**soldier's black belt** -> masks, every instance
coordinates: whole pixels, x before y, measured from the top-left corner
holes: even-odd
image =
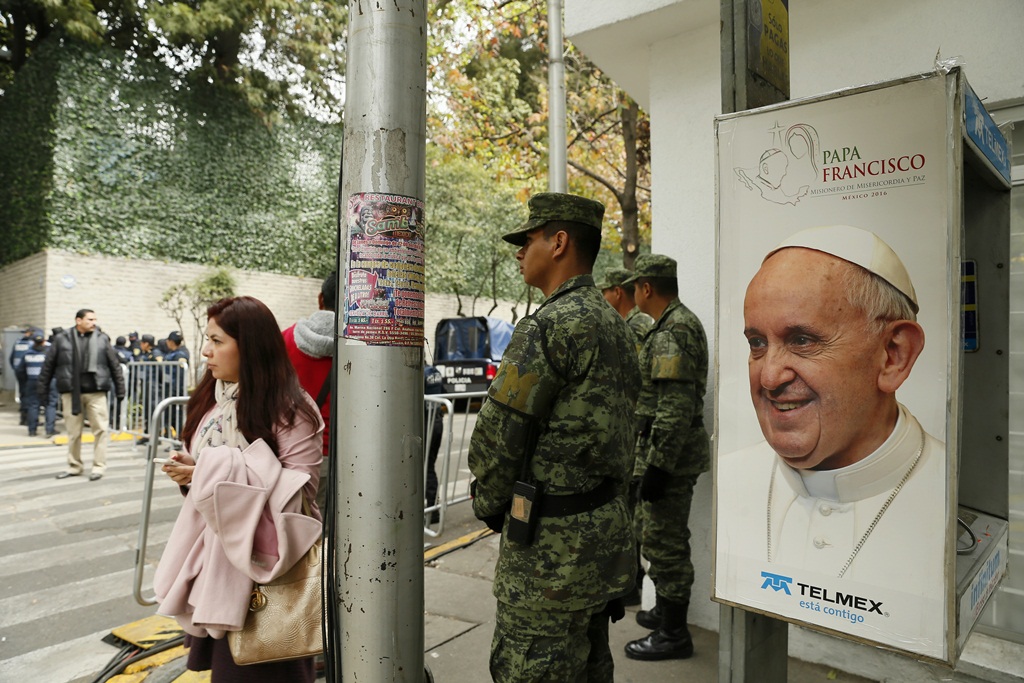
[[[596,487],[590,491],[584,493],[564,495],[553,495],[547,492],[541,501],[540,512],[540,517],[563,517],[592,511],[614,500],[618,494],[616,485],[614,480],[606,478]]]

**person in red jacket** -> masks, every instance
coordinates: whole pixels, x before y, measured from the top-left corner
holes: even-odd
[[[321,480],[326,482],[328,448],[331,431],[330,424],[331,377],[335,340],[335,329],[337,289],[337,271],[333,271],[323,282],[318,299],[319,309],[306,318],[301,319],[282,332],[288,356],[297,374],[302,388],[316,401],[325,424],[323,435],[323,454],[325,458],[321,467]],[[317,496],[318,503],[322,509],[327,486],[321,486]]]

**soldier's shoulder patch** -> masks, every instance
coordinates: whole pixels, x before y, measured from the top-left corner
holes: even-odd
[[[680,380],[685,379],[685,370],[688,365],[685,357],[681,354],[678,353],[670,355],[656,355],[651,358],[651,380]]]
[[[489,399],[514,411],[529,416],[544,415],[558,390],[559,384],[546,359],[541,338],[542,332],[537,322],[531,319],[522,321],[513,335],[497,373],[488,390]]]
[[[489,399],[520,413],[527,414],[535,414],[530,410],[535,402],[533,399],[541,381],[540,373],[512,362],[507,359],[503,359],[498,371],[488,390]]]

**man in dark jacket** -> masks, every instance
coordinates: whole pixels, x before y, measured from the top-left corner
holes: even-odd
[[[94,437],[94,453],[90,481],[99,480],[103,475],[106,464],[106,452],[109,439],[107,393],[113,385],[118,400],[124,398],[125,388],[118,358],[110,343],[109,337],[96,328],[97,316],[91,309],[81,309],[76,314],[75,327],[55,335],[39,378],[40,396],[44,397],[51,378],[55,376],[63,405],[63,414],[69,437],[68,468],[57,475],[58,479],[81,475],[84,469],[81,454],[81,440],[84,418],[88,417]]]

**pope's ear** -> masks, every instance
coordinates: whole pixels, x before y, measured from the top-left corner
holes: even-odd
[[[925,344],[925,337],[923,329],[918,323],[908,320],[900,320],[888,323],[883,334],[885,345],[885,363],[879,375],[878,384],[880,390],[885,393],[894,394],[908,377]]]

